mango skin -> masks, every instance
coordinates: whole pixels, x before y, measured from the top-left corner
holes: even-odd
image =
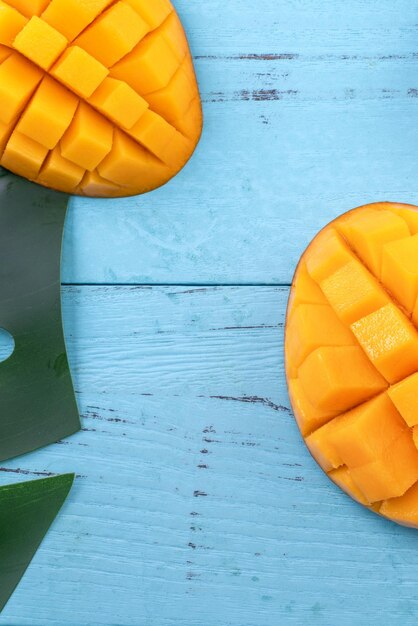
[[[0,165],[39,184],[71,194],[102,197],[121,197],[145,193],[165,184],[181,170],[193,154],[201,135],[203,120],[200,96],[186,35],[170,0],[16,0],[0,0]]]
[[[358,503],[372,511],[401,525],[418,528],[418,329],[418,206],[383,202],[359,207],[340,216],[320,231],[302,255],[292,282],[286,317],[285,350],[286,375],[292,408],[300,431],[311,454],[330,479]],[[321,312],[325,325],[321,326]]]

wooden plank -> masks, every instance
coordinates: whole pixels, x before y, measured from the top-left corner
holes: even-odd
[[[6,626],[286,626],[317,623],[323,626],[369,626],[377,623],[416,626],[418,569],[415,532],[395,526],[360,508],[329,483],[305,450],[289,409],[280,347],[287,293],[282,287],[201,288],[73,287],[64,291],[65,326],[70,358],[85,429],[76,436],[40,452],[8,463],[0,469],[0,484],[73,469],[79,474],[72,496],[0,620]]]
[[[418,169],[418,84],[416,67],[418,10],[414,3],[365,0],[326,2],[303,0],[292,2],[233,0],[190,3],[182,0],[177,3],[190,36],[203,97],[206,123],[202,142],[188,167],[165,188],[142,197],[113,201],[74,199],[68,220],[64,250],[63,281],[67,283],[252,284],[288,284],[299,255],[317,230],[338,214],[359,204],[383,199],[416,202],[414,183]]]

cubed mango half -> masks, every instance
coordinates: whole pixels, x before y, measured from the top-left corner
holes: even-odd
[[[179,19],[170,0],[31,0],[0,0],[0,161],[2,165],[43,185],[74,194],[104,197],[121,197],[148,192],[164,184],[179,172],[191,156],[199,140],[202,126],[202,113],[198,88],[187,40]],[[41,162],[38,144],[48,150]],[[18,155],[17,146],[22,146],[22,154]]]
[[[302,256],[293,280],[288,305],[285,342],[285,358],[290,400],[296,421],[308,448],[319,465],[342,490],[362,505],[396,522],[418,528],[418,208],[406,205],[380,203],[353,210],[337,219],[319,233]]]

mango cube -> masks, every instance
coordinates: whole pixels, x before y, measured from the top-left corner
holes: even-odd
[[[297,379],[291,379],[289,382],[289,394],[291,399],[296,421],[303,436],[307,436],[315,430],[322,426],[338,415],[338,412],[328,412],[319,410],[311,404],[307,397],[299,380]]]
[[[176,58],[173,54],[170,47],[159,33],[151,33],[142,41],[127,55],[111,68],[111,76],[125,81],[129,84],[141,95],[145,95],[164,88],[168,85],[178,68],[178,62]]]
[[[84,196],[88,196],[95,197],[99,196],[112,197],[120,195],[120,188],[113,183],[102,178],[95,172],[87,172],[82,181],[80,186]]]
[[[65,52],[51,70],[51,74],[70,89],[83,98],[89,98],[102,83],[105,79],[109,72],[107,68],[80,47],[76,46],[71,46]]]
[[[171,4],[168,0],[153,0],[152,5],[150,4],[149,0],[126,0],[126,2],[148,23],[150,31],[156,29],[170,14],[173,10]]]
[[[16,52],[13,52],[0,66],[0,121],[7,124],[17,117],[23,109],[41,80],[43,75],[40,69],[32,64]]]
[[[329,476],[333,482],[339,486],[345,493],[361,504],[367,506],[370,504],[363,494],[354,482],[350,473],[350,470],[345,466],[340,466],[340,467],[329,472]]]
[[[305,254],[305,262],[309,275],[319,284],[341,267],[354,260],[354,256],[335,229],[331,228],[321,232],[308,249]]]
[[[85,50],[108,68],[113,65],[133,49],[149,31],[149,26],[131,6],[125,2],[120,1],[113,5],[107,10],[77,38],[76,44]]]
[[[65,49],[68,43],[66,39],[63,35],[37,16],[33,16],[19,33],[12,44],[14,48],[44,70],[48,70]]]
[[[173,53],[176,57],[179,63],[181,63],[188,52],[188,47],[185,42],[179,46],[178,41],[184,41],[184,29],[178,17],[175,12],[172,12],[159,27],[159,31],[170,47]]]
[[[62,156],[79,166],[90,171],[95,169],[112,149],[113,133],[112,125],[96,112],[84,103],[80,103],[75,116],[69,128],[63,137],[60,144]]]
[[[300,304],[294,311],[288,325],[286,337],[286,349],[291,355],[291,361],[297,368],[303,362],[308,355],[316,349],[322,346],[342,346],[357,345],[354,336],[351,332],[338,318],[331,307],[327,305]]]
[[[340,229],[349,240],[350,244],[375,276],[381,277],[381,270],[383,246],[387,243],[395,240],[404,238],[409,236],[410,232],[406,223],[403,219],[389,210],[379,210],[372,208],[364,208],[353,212],[345,219],[341,221]]]
[[[128,85],[123,82],[109,77],[104,80],[89,99],[89,103],[106,116],[125,129],[131,129],[146,113],[149,106],[147,102]]]
[[[383,502],[380,508],[380,514],[394,521],[403,525],[414,527],[418,527],[418,481],[405,493],[399,497],[389,499]]]
[[[49,0],[7,0],[7,4],[8,4],[14,8],[20,13],[26,17],[29,18],[35,15],[39,16],[43,11],[49,3]]]
[[[173,139],[176,134],[176,129],[160,116],[152,111],[146,111],[136,124],[130,129],[129,134],[157,157],[164,161],[166,153],[166,149],[168,145]]]
[[[77,98],[58,83],[46,75],[20,119],[17,126],[18,131],[49,149],[53,149],[58,143],[70,124],[77,108],[78,102]]]
[[[339,430],[339,436],[334,438],[334,446],[344,464],[348,466],[350,469],[371,463],[382,455],[390,445],[402,436],[407,427],[404,421],[386,393],[382,393],[376,397],[358,406],[347,413],[343,428]]]
[[[341,267],[320,282],[321,289],[327,299],[337,314],[346,324],[350,324],[375,311],[390,302],[389,297],[376,280],[361,263],[354,259]]]
[[[151,109],[166,119],[185,135],[189,137],[191,133],[189,129],[184,126],[188,120],[193,127],[193,115],[187,115],[191,112],[195,97],[190,90],[190,81],[185,71],[186,59],[173,76],[165,88],[146,94]]]
[[[369,501],[373,502],[401,496],[418,480],[418,451],[414,444],[411,431],[408,429],[390,445],[378,459],[368,464],[349,469],[351,476],[356,485]]]
[[[24,28],[27,22],[27,18],[20,13],[6,2],[0,0],[0,44],[2,44],[11,47],[18,33]]]
[[[14,131],[7,144],[0,162],[3,167],[13,170],[22,176],[32,180],[36,178],[48,153],[47,148],[18,132]]]
[[[347,418],[345,414],[332,419],[327,423],[313,432],[305,438],[305,442],[310,452],[322,469],[326,472],[330,471],[344,465],[343,461],[340,456],[335,446],[335,439],[338,438],[339,434],[344,427],[345,422]]]
[[[387,387],[387,383],[370,362],[359,346],[346,346],[344,347],[325,347],[319,348],[310,354],[299,368],[298,372],[299,378],[305,393],[311,403],[319,409],[326,411],[345,411],[360,403],[367,400]]]
[[[122,185],[129,185],[134,173],[145,176],[150,169],[154,157],[147,151],[134,141],[119,131],[115,132],[113,147],[111,154],[99,165],[98,170],[100,176],[113,182],[119,181]]]
[[[64,185],[69,188],[76,188],[84,176],[85,170],[64,158],[61,154],[59,147],[57,147],[50,152],[38,176],[37,181],[42,184],[51,180],[58,186]]]
[[[411,427],[418,425],[418,372],[406,378],[388,389],[389,396],[408,426]]]
[[[382,271],[382,281],[385,286],[395,297],[402,306],[406,309],[408,313],[412,313],[418,296],[418,234],[386,244],[383,248]]]
[[[397,204],[391,207],[391,210],[401,217],[405,221],[408,226],[410,232],[413,236],[418,233],[418,210],[408,205]]]
[[[407,318],[394,304],[390,303],[351,325],[351,329],[370,360],[379,372],[391,383],[395,383],[418,370],[418,333]]]
[[[68,41],[71,41],[93,21],[106,7],[112,4],[113,0],[51,0],[42,15],[42,19],[60,32],[66,37]]]

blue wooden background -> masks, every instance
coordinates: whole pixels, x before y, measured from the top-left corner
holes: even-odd
[[[290,413],[283,371],[282,334],[288,287],[297,258],[316,231],[338,213],[365,202],[385,199],[418,203],[418,4],[404,0],[176,0],[189,34],[203,97],[206,123],[203,139],[192,161],[172,183],[145,197],[114,201],[73,200],[67,223],[63,259],[63,299],[66,335],[84,431],[43,451],[9,462],[0,468],[1,484],[74,469],[79,476],[70,498],[0,620],[6,626],[342,626],[416,626],[418,619],[418,533],[389,523],[357,506],[331,485],[306,452]]]

